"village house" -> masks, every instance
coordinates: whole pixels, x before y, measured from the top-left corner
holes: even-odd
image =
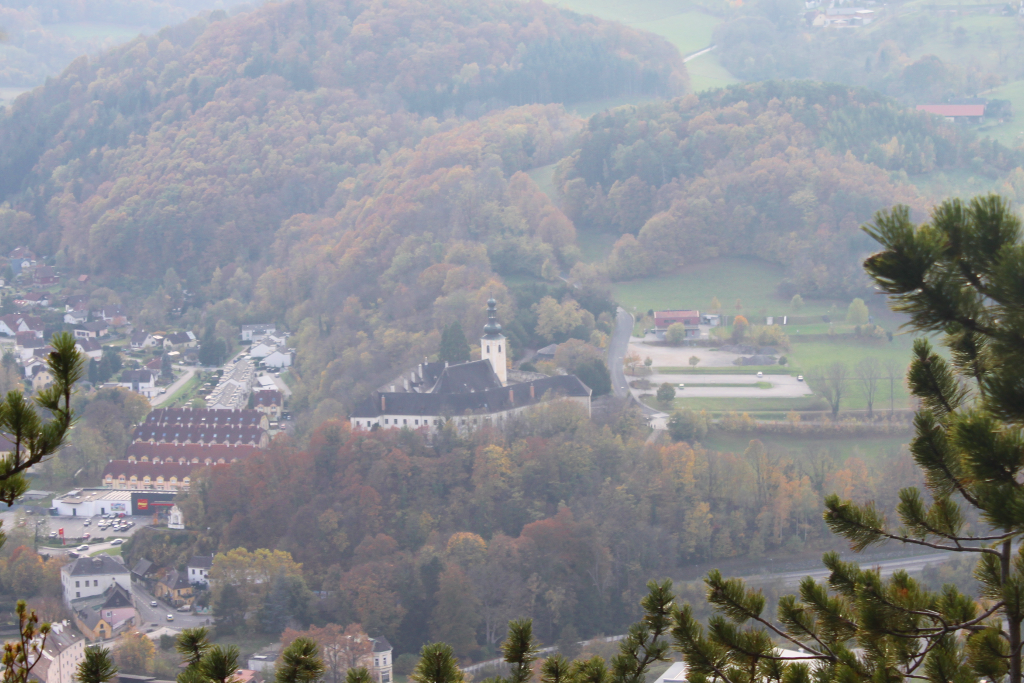
[[[176,349],[191,348],[197,346],[198,342],[193,332],[188,331],[186,332],[174,332],[165,336],[163,340],[163,345],[165,349]]]
[[[281,391],[274,389],[264,389],[253,392],[253,399],[254,409],[267,415],[270,420],[277,421],[280,417],[282,410],[283,397]]]
[[[81,310],[73,310],[65,312],[62,320],[67,324],[75,326],[82,325],[88,321],[89,313],[88,309],[84,308]]]
[[[187,564],[187,568],[188,578],[191,583],[203,586],[209,586],[209,572],[212,566],[214,556],[212,555],[197,555],[192,557]]]
[[[242,325],[240,335],[242,342],[248,342],[268,334],[274,334],[276,331],[276,326],[273,324],[254,324],[250,325]]]
[[[283,347],[280,347],[266,356],[260,361],[260,365],[267,368],[285,368],[291,366],[293,360],[291,351]]]
[[[380,637],[371,639],[373,644],[372,651],[373,662],[371,669],[371,674],[377,683],[391,683],[393,679],[393,649],[389,642],[382,636]]]
[[[115,306],[108,306],[100,309],[97,313],[97,317],[108,323],[114,327],[118,327],[128,324],[128,319],[122,308]]]
[[[87,639],[94,641],[106,640],[135,627],[138,622],[138,616],[129,589],[115,582],[100,594],[71,601],[72,616],[75,624]],[[91,560],[96,558],[82,558]]]
[[[54,384],[55,379],[48,367],[40,367],[38,366],[32,377],[32,388],[35,393],[38,393],[51,386]]]
[[[60,279],[54,267],[45,265],[39,265],[34,269],[33,276],[34,284],[41,286],[50,286],[58,283]]]
[[[157,394],[158,390],[155,384],[156,376],[148,370],[124,370],[121,375],[117,385],[149,398]]]
[[[131,581],[142,584],[145,588],[151,592],[154,590],[155,584],[159,576],[159,568],[155,566],[152,562],[143,558],[139,558],[131,570],[130,575]]]
[[[40,317],[15,313],[4,316],[0,316],[0,334],[10,337],[14,337],[19,332],[25,332],[30,331],[40,338],[44,336],[44,325]]]
[[[39,307],[44,308],[49,307],[51,300],[51,295],[47,292],[44,291],[40,292],[28,292],[14,300],[15,307],[24,308],[34,308]]]
[[[73,336],[77,339],[94,339],[106,336],[109,330],[109,326],[106,322],[99,320],[89,322],[85,322],[75,327]]]
[[[132,350],[142,350],[156,346],[157,342],[153,335],[143,330],[132,332],[129,343]]]
[[[111,586],[116,584],[126,589],[130,588],[129,573],[125,566],[109,555],[103,554],[93,557],[85,557],[77,559],[61,568],[62,591],[65,604],[71,605],[73,600],[101,595]]]
[[[78,351],[92,360],[100,360],[102,357],[103,349],[101,344],[96,339],[78,339],[75,346]]]
[[[182,572],[172,569],[156,582],[155,589],[155,597],[161,599],[175,607],[179,607],[186,604],[191,605],[194,595],[194,588],[188,579],[187,572]]]
[[[16,356],[20,361],[25,362],[35,354],[35,350],[43,348],[48,346],[48,342],[41,336],[37,336],[33,331],[18,332],[15,336],[15,347],[14,351]]]

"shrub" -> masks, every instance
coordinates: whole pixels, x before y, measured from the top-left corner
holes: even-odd
[[[674,323],[668,327],[665,336],[666,342],[673,345],[680,345],[685,341],[686,335],[685,325],[678,323]]]

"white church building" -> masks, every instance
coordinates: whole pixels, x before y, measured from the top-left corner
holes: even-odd
[[[546,401],[562,399],[581,403],[590,413],[591,389],[574,375],[545,376],[532,373],[528,379],[510,383],[506,363],[507,344],[496,317],[496,300],[488,301],[488,321],[484,328],[480,343],[482,360],[453,364],[445,362],[423,363],[387,391],[378,390],[357,406],[350,416],[352,430],[424,428],[431,433],[438,430],[451,419],[460,430],[468,430],[488,425],[501,426],[514,415]]]

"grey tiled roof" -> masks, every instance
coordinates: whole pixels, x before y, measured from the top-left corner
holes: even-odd
[[[358,405],[351,414],[352,418],[374,418],[384,415],[454,416],[469,413],[488,414],[539,403],[548,392],[556,396],[573,397],[590,396],[591,390],[574,375],[559,375],[538,380],[479,391],[464,393],[430,393],[376,392]],[[531,397],[531,385],[534,391]],[[384,405],[382,410],[382,396]]]

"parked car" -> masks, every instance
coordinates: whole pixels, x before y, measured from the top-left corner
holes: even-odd
[[[49,533],[49,538],[54,539],[52,538],[57,538],[59,532],[53,531]]]
[[[87,532],[88,533],[84,533],[82,537],[83,539],[87,539],[91,538],[91,534]]]
[[[191,612],[191,608],[192,609],[190,605],[186,604],[187,605],[183,605],[177,609],[177,612],[184,613]]]
[[[804,380],[804,379],[803,375],[798,375],[797,379],[799,382],[803,382]]]

